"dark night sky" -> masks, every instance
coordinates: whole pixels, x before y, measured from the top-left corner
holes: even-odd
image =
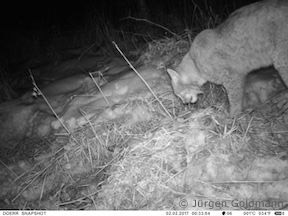
[[[73,25],[73,21],[74,22],[78,21],[80,23],[84,17],[85,13],[89,10],[89,4],[79,4],[79,1],[62,2],[60,1],[41,1],[43,0],[35,1],[28,1],[12,1],[5,5],[0,7],[1,18],[1,22],[2,26],[6,29],[16,28],[25,29],[29,30],[30,29],[44,28],[48,26],[61,23],[59,24]]]
[[[99,24],[103,24],[103,20],[109,22],[109,28],[113,28],[119,31],[119,26],[123,25],[129,28],[135,26],[142,28],[143,23],[135,25],[135,22],[121,21],[119,20],[130,15],[138,17],[137,0],[87,0],[83,1],[39,0],[25,0],[21,1],[11,0],[8,2],[1,4],[0,11],[0,24],[1,28],[0,41],[0,63],[8,59],[8,62],[21,61],[25,59],[36,48],[42,49],[50,43],[49,40],[58,35],[66,38],[65,42],[69,44],[68,38],[80,32],[86,37],[87,30],[92,29]],[[182,24],[188,19],[192,17],[195,3],[202,9],[206,10],[207,6],[212,8],[213,14],[226,15],[235,9],[255,1],[256,0],[145,0],[151,16],[149,20],[164,26],[170,28],[169,24],[173,23],[177,18],[181,20]],[[132,29],[131,32],[138,33],[138,29]],[[41,45],[35,45],[39,40]],[[181,31],[182,27],[177,30]]]
[[[77,26],[82,25],[89,16],[94,15],[105,14],[105,16],[116,20],[127,15],[135,10],[135,0],[123,0],[119,1],[115,0],[103,0],[69,1],[60,1],[62,0],[54,1],[53,0],[47,1],[40,0],[36,1],[34,0],[16,1],[15,0],[1,5],[0,9],[2,29],[18,29],[33,30],[47,28],[55,25],[59,25],[63,28],[77,28]],[[158,11],[163,10],[167,11],[176,7],[182,8],[184,0],[146,0],[152,14],[156,14]],[[217,13],[221,13],[227,5],[232,8],[239,5],[243,5],[254,1],[252,0],[207,0],[208,4],[212,6],[213,10]],[[205,0],[194,0],[198,5],[204,4]],[[191,0],[187,0],[185,1],[191,3]]]

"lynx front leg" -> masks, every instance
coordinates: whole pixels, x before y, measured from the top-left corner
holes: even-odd
[[[230,79],[225,81],[224,83],[224,87],[225,87],[227,92],[230,106],[230,115],[233,116],[241,112],[242,108],[243,91],[244,77],[240,76],[232,76],[234,77],[230,77]]]

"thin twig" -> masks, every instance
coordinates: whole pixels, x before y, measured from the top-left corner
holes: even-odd
[[[89,75],[94,83],[96,85],[104,99],[108,106],[110,106],[110,104],[107,98],[104,94],[101,88],[96,81],[93,76],[91,72],[90,71]]]
[[[252,120],[253,122],[253,117],[252,117],[249,122],[247,127],[245,131],[244,137],[246,137],[249,130],[251,126]]]
[[[83,56],[91,49],[96,45],[96,42],[94,42],[94,43],[81,53],[79,57],[78,56],[78,61],[80,61]]]
[[[118,51],[122,56],[128,64],[130,67],[137,75],[143,82],[150,91],[155,98],[164,110],[168,116],[172,119],[173,119],[169,112],[168,111],[157,96],[146,81],[145,80],[135,68],[126,57],[115,42],[113,40],[112,42],[114,46],[115,46]]]
[[[30,79],[31,77],[32,83],[37,92],[37,94],[40,94],[43,98],[46,103],[51,111],[58,120],[63,127],[69,135],[71,134],[69,130],[63,122],[62,120],[54,110],[44,94],[42,92],[38,86],[37,85],[33,76],[31,69],[29,69]]]
[[[1,160],[0,159],[0,163],[7,169],[16,177],[18,177],[18,175],[11,169]]]
[[[39,199],[39,205],[40,207],[40,203],[43,197],[45,185],[46,183],[47,173],[45,173],[42,185],[41,190],[40,196]]]

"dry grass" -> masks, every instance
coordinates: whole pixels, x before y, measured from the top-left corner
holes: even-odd
[[[26,199],[26,208],[69,209],[184,209],[179,204],[188,202],[187,209],[196,209],[191,205],[196,201],[210,201],[210,206],[201,207],[197,209],[210,209],[213,202],[220,201],[229,203],[223,209],[278,209],[276,202],[282,203],[286,202],[288,194],[287,187],[287,134],[284,130],[284,119],[278,118],[268,120],[251,114],[243,114],[234,119],[227,118],[224,113],[211,108],[201,109],[197,111],[187,111],[185,107],[181,107],[171,94],[158,94],[160,98],[171,113],[176,113],[178,118],[173,121],[165,116],[161,108],[154,98],[146,101],[133,100],[125,106],[134,114],[139,107],[145,110],[151,117],[132,123],[128,114],[113,120],[95,123],[89,122],[85,128],[77,130],[73,134],[77,141],[72,139],[61,144],[60,139],[54,143],[50,153],[36,158],[37,163],[33,166],[25,165],[31,169],[14,179],[20,189],[13,200],[21,206]],[[233,200],[240,200],[274,202],[276,206],[236,206],[231,204]],[[274,140],[281,133],[282,139]]]

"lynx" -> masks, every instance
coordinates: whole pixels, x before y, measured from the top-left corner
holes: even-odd
[[[251,71],[263,67],[273,65],[279,73],[285,84],[288,85],[288,1],[267,0],[269,1],[261,1],[241,8],[232,13],[227,20],[214,29],[208,29],[201,32],[196,36],[189,51],[184,57],[179,65],[177,66],[176,71],[169,69],[167,71],[171,78],[174,92],[185,103],[195,103],[197,100],[197,95],[202,93],[201,86],[208,81],[217,84],[221,84],[226,88],[230,105],[230,115],[239,114],[242,108],[243,88],[246,75]]]

